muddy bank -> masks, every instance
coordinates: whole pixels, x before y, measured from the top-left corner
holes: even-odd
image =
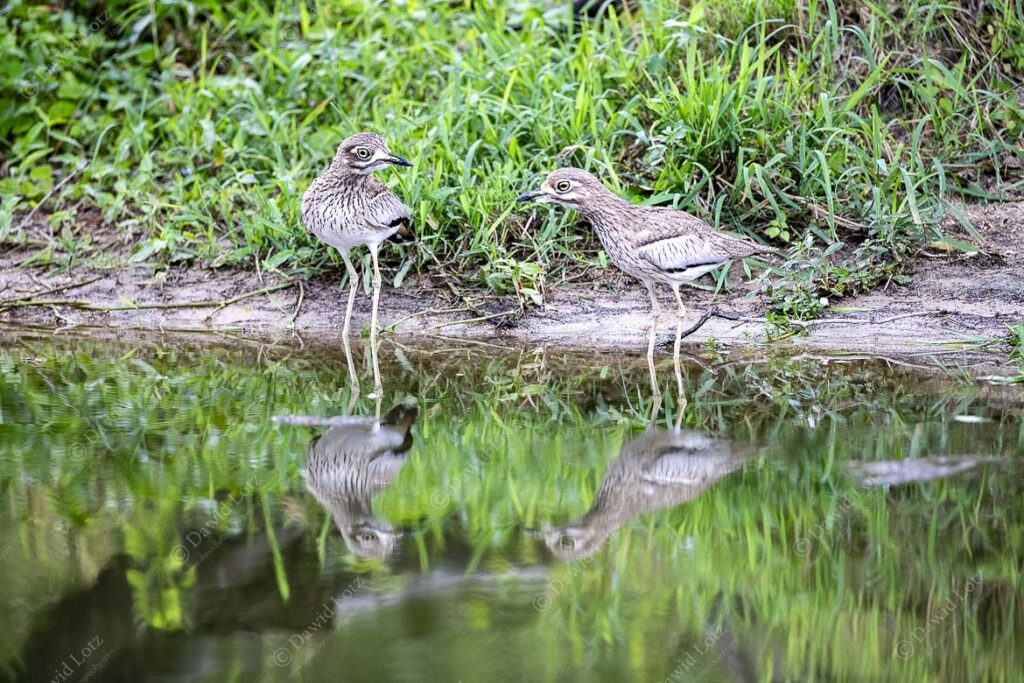
[[[0,323],[62,327],[87,325],[117,329],[232,330],[257,336],[292,331],[326,337],[339,334],[347,298],[336,280],[326,278],[298,281],[252,271],[190,268],[155,274],[150,267],[127,267],[111,270],[76,269],[69,274],[52,274],[43,269],[15,268],[26,255],[13,250],[0,258],[0,303]],[[910,284],[894,285],[837,303],[825,319],[841,322],[811,324],[805,334],[771,342],[764,322],[713,319],[686,340],[690,348],[713,340],[719,344],[833,350],[879,354],[926,354],[948,351],[979,340],[1006,337],[1008,326],[1024,319],[1024,251],[1019,242],[1024,230],[1024,203],[966,207],[969,217],[986,242],[976,254],[924,251],[909,272]],[[520,314],[513,301],[472,295],[430,281],[429,274],[397,290],[386,288],[382,297],[382,320],[398,334],[451,337],[607,349],[643,349],[649,319],[646,291],[626,278],[609,271],[601,284],[550,285],[544,306]],[[688,324],[714,305],[750,318],[762,318],[766,305],[757,294],[757,284],[745,283],[737,275],[722,294],[690,288]],[[661,343],[669,343],[675,334],[670,292],[664,291]],[[354,324],[360,329],[369,322],[369,296],[358,298]]]

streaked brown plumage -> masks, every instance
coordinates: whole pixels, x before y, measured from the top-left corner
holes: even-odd
[[[307,451],[306,486],[332,516],[349,549],[358,556],[385,559],[393,552],[399,534],[393,526],[374,517],[371,500],[389,486],[405,464],[412,442],[411,428],[418,415],[418,408],[399,405],[392,409],[380,422],[367,418],[343,417],[341,423],[330,427],[323,435],[313,439]],[[293,424],[302,424],[295,420],[286,420]]]
[[[576,209],[593,227],[603,247],[612,261],[620,270],[644,283],[649,292],[653,317],[648,353],[653,375],[653,353],[655,334],[660,310],[655,289],[657,282],[672,287],[677,302],[680,321],[685,315],[685,308],[680,293],[680,287],[727,263],[760,254],[776,253],[771,248],[726,235],[694,216],[671,208],[634,205],[611,192],[592,174],[577,168],[563,168],[550,173],[538,190],[521,195],[516,199],[520,202],[534,200],[544,203],[554,203]],[[676,359],[680,353],[676,344]]]
[[[699,495],[721,479],[742,466],[752,453],[750,447],[737,447],[727,440],[694,431],[655,431],[651,430],[624,444],[618,458],[609,464],[590,510],[582,517],[574,522],[546,529],[540,534],[551,552],[563,560],[575,560],[590,556],[601,547],[609,535],[642,513],[679,505]]]
[[[577,168],[563,168],[551,173],[538,191],[520,195],[519,201],[535,200],[545,203],[555,203],[574,208],[592,225],[609,257],[618,268],[650,287],[655,283],[663,283],[675,288],[731,261],[766,253],[774,253],[773,249],[726,235],[688,213],[670,208],[635,205],[615,195],[590,173]]]
[[[358,133],[345,139],[340,145],[332,162],[323,174],[314,180],[303,195],[301,207],[302,221],[308,231],[338,250],[344,260],[350,281],[350,289],[343,330],[347,350],[350,321],[358,284],[357,273],[348,253],[354,246],[365,245],[369,249],[374,270],[371,327],[371,341],[375,341],[378,330],[378,312],[381,281],[378,259],[379,246],[386,240],[407,241],[413,239],[411,218],[408,210],[399,198],[370,174],[391,165],[412,166],[407,160],[392,154],[383,138],[375,133]],[[375,393],[381,392],[379,376],[375,368]],[[354,365],[349,361],[350,374],[354,374]]]
[[[397,196],[371,174],[390,165],[411,166],[409,162],[392,154],[383,138],[374,133],[359,133],[345,139],[340,145],[334,158],[324,173],[313,181],[303,196],[301,211],[303,223],[308,231],[335,248],[345,256],[352,247],[363,245],[375,249],[384,241],[394,236],[404,239],[412,239],[411,220],[408,210]]]

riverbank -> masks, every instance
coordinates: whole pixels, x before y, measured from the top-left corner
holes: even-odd
[[[689,288],[687,326],[711,306],[739,314],[744,320],[713,319],[685,340],[689,348],[708,343],[749,346],[780,345],[877,354],[916,354],[947,351],[1007,337],[1009,327],[1024,320],[1024,252],[1017,241],[1024,222],[1024,203],[968,206],[965,211],[985,242],[975,253],[924,250],[908,273],[907,284],[892,284],[864,295],[833,303],[826,315],[786,334],[764,322],[765,303],[755,283],[743,282],[736,267],[725,292],[719,293]],[[146,265],[99,269],[83,265],[68,272],[21,266],[29,252],[12,248],[0,260],[0,323],[55,327],[92,326],[116,329],[229,330],[264,336],[290,331],[327,337],[339,334],[347,296],[335,278],[291,279],[273,273],[194,267],[157,271]],[[572,283],[548,286],[543,307],[520,308],[516,299],[474,292],[432,279],[429,273],[409,278],[401,289],[385,288],[381,302],[382,320],[397,336],[418,335],[554,344],[564,347],[637,350],[643,348],[650,318],[645,290],[615,271],[607,271],[599,284]],[[660,343],[670,343],[675,328],[669,292],[664,291]],[[353,329],[363,329],[369,322],[370,297],[358,297]]]

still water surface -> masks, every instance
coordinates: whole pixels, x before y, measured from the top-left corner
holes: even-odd
[[[1021,586],[1024,392],[871,361],[702,359],[685,367],[689,403],[675,432],[676,402],[667,396],[652,427],[646,367],[623,357],[383,345],[383,425],[374,424],[374,400],[360,396],[350,418],[346,365],[338,350],[263,346],[196,346],[194,342],[113,342],[25,337],[5,340],[0,365],[0,676],[24,680],[680,681],[817,680],[1024,680]]]

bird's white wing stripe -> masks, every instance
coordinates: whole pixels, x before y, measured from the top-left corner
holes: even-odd
[[[395,227],[398,222],[408,220],[410,216],[407,207],[392,193],[386,190],[370,201],[366,207],[365,216],[367,223],[375,227],[386,228]]]
[[[695,267],[719,264],[728,260],[726,256],[712,244],[706,240],[695,235],[674,237],[657,241],[646,245],[638,249],[638,256],[663,270],[684,270]]]
[[[644,469],[643,476],[645,480],[656,483],[691,486],[702,486],[713,482],[739,468],[742,463],[742,459],[722,456],[696,455],[686,452],[665,455]]]

